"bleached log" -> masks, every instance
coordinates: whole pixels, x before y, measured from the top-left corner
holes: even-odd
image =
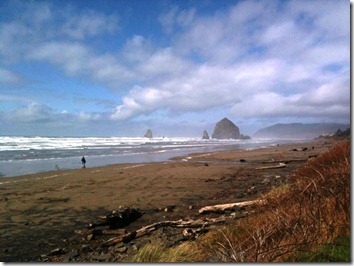
[[[286,166],[286,164],[284,163],[279,163],[278,165],[271,166],[259,167],[254,169],[257,170],[263,170],[272,169],[285,168]]]
[[[227,210],[237,209],[240,208],[257,204],[261,204],[264,203],[264,200],[255,200],[251,201],[247,201],[235,203],[222,204],[218,205],[206,206],[198,210],[200,214],[212,212],[223,212]]]
[[[292,162],[305,162],[309,160],[305,159],[290,159],[288,160],[276,160],[262,161],[261,164],[277,163],[282,163],[286,164]]]

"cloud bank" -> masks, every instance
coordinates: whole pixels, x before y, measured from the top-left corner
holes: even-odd
[[[157,118],[162,114],[176,117],[188,114],[198,114],[199,121],[204,117],[203,112],[222,109],[223,115],[235,120],[250,119],[282,121],[313,118],[313,121],[349,121],[350,111],[350,46],[349,3],[344,1],[265,1],[246,0],[236,2],[226,8],[206,13],[199,11],[198,7],[182,8],[176,5],[164,10],[156,19],[164,41],[160,43],[149,36],[134,34],[121,37],[115,48],[99,49],[92,40],[122,36],[124,31],[119,16],[92,10],[77,11],[69,6],[62,10],[55,9],[53,5],[41,2],[28,2],[16,11],[23,19],[2,20],[0,24],[0,55],[5,64],[0,70],[0,85],[7,87],[23,84],[27,78],[17,72],[11,70],[11,66],[24,62],[46,63],[57,67],[70,77],[85,79],[102,85],[116,97],[117,106],[100,114],[84,110],[75,118],[83,120],[122,121]],[[22,109],[14,110],[11,118],[16,119],[25,117],[30,121],[43,121],[51,116],[58,120],[59,111],[31,103]]]

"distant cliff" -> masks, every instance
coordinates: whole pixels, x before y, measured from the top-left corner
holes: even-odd
[[[315,123],[311,124],[295,123],[290,123],[288,124],[277,124],[261,129],[254,134],[253,137],[258,138],[269,138],[292,139],[312,139],[318,137],[319,135],[323,135],[330,134],[335,132],[339,129],[344,130],[351,126],[349,125],[334,123]]]
[[[227,118],[225,118],[218,122],[217,122],[212,135],[212,138],[219,139],[247,139],[251,138],[249,136],[245,136],[241,134],[239,128],[231,121]]]

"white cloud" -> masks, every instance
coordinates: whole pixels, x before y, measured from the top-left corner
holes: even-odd
[[[85,45],[75,42],[47,42],[49,43],[44,43],[35,50],[31,51],[27,56],[28,59],[44,61],[63,67],[68,75],[73,76],[79,76],[81,75],[88,76],[92,79],[109,85],[116,86],[119,84],[131,79],[135,75],[115,59],[116,58],[106,55],[96,55]]]
[[[61,42],[47,42],[49,43],[44,43],[36,49],[33,50],[26,56],[30,59],[46,61],[55,64],[62,65],[65,69],[69,75],[84,74],[84,67],[85,63],[90,56],[89,51],[85,46],[79,43]]]
[[[11,86],[17,86],[22,85],[25,79],[22,75],[17,72],[16,72],[3,68],[0,67],[0,85]]]
[[[59,127],[65,125],[66,127],[82,125],[82,123],[96,123],[99,121],[106,119],[105,115],[103,114],[92,112],[87,112],[81,111],[75,114],[70,113],[66,110],[59,111],[52,108],[46,104],[41,104],[36,102],[32,102],[26,101],[29,102],[26,106],[9,111],[5,113],[6,119],[13,123],[17,123],[35,125],[39,126],[39,127],[47,125],[48,126]],[[2,98],[0,94],[0,100]]]
[[[339,34],[335,42],[331,35],[332,30],[325,30],[323,23],[325,17],[344,12],[343,8],[334,12],[336,4],[326,2],[320,13],[316,11],[313,4],[302,6],[303,2],[297,1],[284,4],[281,13],[277,13],[277,2],[244,1],[238,4],[228,12],[206,17],[193,15],[193,24],[180,34],[175,47],[157,50],[153,55],[139,65],[143,74],[157,77],[162,74],[168,74],[166,78],[151,79],[153,83],[138,90],[132,90],[112,116],[116,119],[126,119],[163,108],[174,112],[207,110],[216,107],[233,106],[231,113],[237,117],[244,117],[294,116],[318,115],[328,116],[333,112],[332,116],[349,114],[349,107],[342,99],[349,98],[349,84],[345,82],[348,78],[347,74],[349,63],[349,47],[346,34]],[[160,21],[172,31],[179,9],[173,7],[169,12],[160,16]],[[153,87],[161,100],[151,103],[144,94]],[[344,67],[344,72],[330,73],[324,69],[331,64],[339,64]],[[202,64],[186,56],[198,55],[202,57]],[[300,18],[307,15],[311,23],[304,25]],[[328,104],[328,110],[320,112],[318,106]],[[254,47],[255,53],[249,53],[248,47]],[[333,85],[334,76],[340,82]],[[345,27],[341,26],[340,32],[345,32]],[[348,15],[345,20],[349,22]]]
[[[102,117],[102,115],[97,113],[89,113],[82,111],[80,111],[78,115],[78,119],[81,121],[96,121],[101,119]]]
[[[153,54],[154,50],[152,43],[141,35],[135,35],[131,38],[127,39],[121,53],[124,59],[128,61],[128,63],[133,64],[140,63],[145,61]]]
[[[36,103],[31,103],[25,107],[21,108],[20,108],[16,110],[10,114],[11,119],[22,122],[48,122],[52,119],[53,109],[46,105],[44,105]]]
[[[129,96],[123,97],[123,104],[116,107],[110,117],[115,120],[124,120],[143,113],[149,113],[156,110],[158,108],[163,108],[168,103],[168,99],[173,96],[170,92],[158,90],[154,88],[146,88],[136,87],[130,91]]]
[[[327,108],[333,105],[338,105],[349,108],[350,106],[350,99],[348,96],[349,80],[343,82],[341,81],[333,83],[327,83],[320,86],[314,89],[303,95],[303,96],[300,100],[299,107],[302,101],[313,106],[321,106]]]
[[[67,35],[72,38],[77,39],[83,39],[87,37],[92,37],[98,35],[105,34],[103,33],[108,33],[112,34],[118,27],[118,22],[116,17],[111,15],[110,16],[106,16],[102,14],[92,11],[86,11],[81,14],[76,16],[68,17],[67,21],[63,25],[61,29],[63,34]]]
[[[113,52],[104,52],[92,46],[86,40],[104,34],[114,34],[120,25],[115,17],[91,11],[69,12],[66,16],[46,4],[36,10],[43,10],[43,14],[38,13],[30,28],[27,20],[0,24],[0,55],[7,60],[31,60],[49,63],[63,69],[68,76],[82,77],[109,87],[113,92],[122,95],[121,103],[113,109],[110,118],[117,120],[125,120],[158,112],[177,113],[204,112],[218,108],[229,111],[234,117],[306,117],[310,115],[328,117],[349,116],[350,109],[348,101],[350,93],[349,82],[349,4],[344,1],[258,1],[249,0],[237,2],[230,8],[207,15],[200,14],[196,8],[182,9],[176,5],[157,18],[168,35],[162,36],[163,42],[156,44],[151,36],[135,35],[120,37],[122,47]],[[76,118],[81,121],[104,120],[106,116],[82,111]],[[15,73],[8,73],[7,77],[0,77],[8,82],[17,80]],[[27,110],[35,117],[40,107],[33,106]],[[48,109],[43,108],[43,114],[50,113]],[[62,24],[57,24],[58,18],[62,20]]]
[[[183,10],[177,15],[176,20],[177,24],[181,26],[186,27],[190,25],[193,21],[196,13],[196,9],[194,8],[192,8],[188,10]]]
[[[123,104],[117,107],[112,114],[112,119],[126,119],[148,112],[156,111],[161,108],[174,112],[185,111],[200,111],[219,106],[229,105],[240,100],[253,92],[264,90],[273,84],[277,77],[277,69],[280,67],[279,62],[270,60],[257,63],[229,66],[212,66],[208,65],[196,66],[194,68],[187,68],[188,72],[184,75],[174,75],[172,79],[167,79],[153,87],[136,87],[130,91],[129,95],[123,99]]]
[[[173,32],[176,26],[185,27],[189,26],[192,22],[194,19],[196,12],[195,8],[191,8],[187,10],[180,10],[178,6],[172,6],[168,11],[161,13],[158,19],[163,28],[165,32],[169,33]]]
[[[20,96],[16,95],[4,94],[0,93],[0,101],[11,102],[17,102],[26,103],[30,103],[33,101],[30,99],[26,96]]]
[[[27,39],[34,31],[21,23],[15,22],[11,22],[9,23],[4,23],[0,24],[0,54],[3,60],[8,63],[12,63],[16,62],[21,59],[22,59],[24,52],[29,44],[27,40],[27,42],[23,41]]]
[[[342,82],[322,85],[316,88],[300,93],[286,96],[281,94],[269,91],[257,93],[239,103],[235,104],[232,108],[232,113],[234,117],[266,117],[270,118],[281,117],[301,117],[305,118],[312,117],[329,117],[333,118],[342,117],[348,117],[350,108],[350,100],[348,96],[349,92],[348,89],[349,81]]]
[[[160,49],[154,53],[148,58],[138,66],[138,70],[148,79],[151,77],[155,78],[159,76],[168,74],[169,78],[177,76],[183,74],[190,69],[190,62],[180,57],[174,53],[172,48],[168,47],[169,48]]]

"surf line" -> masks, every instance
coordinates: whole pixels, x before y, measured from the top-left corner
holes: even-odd
[[[139,164],[137,165],[136,165],[124,167],[121,169],[128,169],[140,167],[145,165],[143,164]]]
[[[120,168],[114,168],[114,170],[115,170],[130,169],[140,167],[145,165],[143,164],[137,164],[139,165],[128,166]]]
[[[0,182],[0,185],[7,184],[22,182],[24,182],[32,180],[37,180],[48,179],[61,176],[69,175],[71,173],[63,173],[65,174],[46,176],[42,177],[38,177],[34,179],[30,179],[24,178],[26,179],[21,179],[17,180],[9,181]]]

